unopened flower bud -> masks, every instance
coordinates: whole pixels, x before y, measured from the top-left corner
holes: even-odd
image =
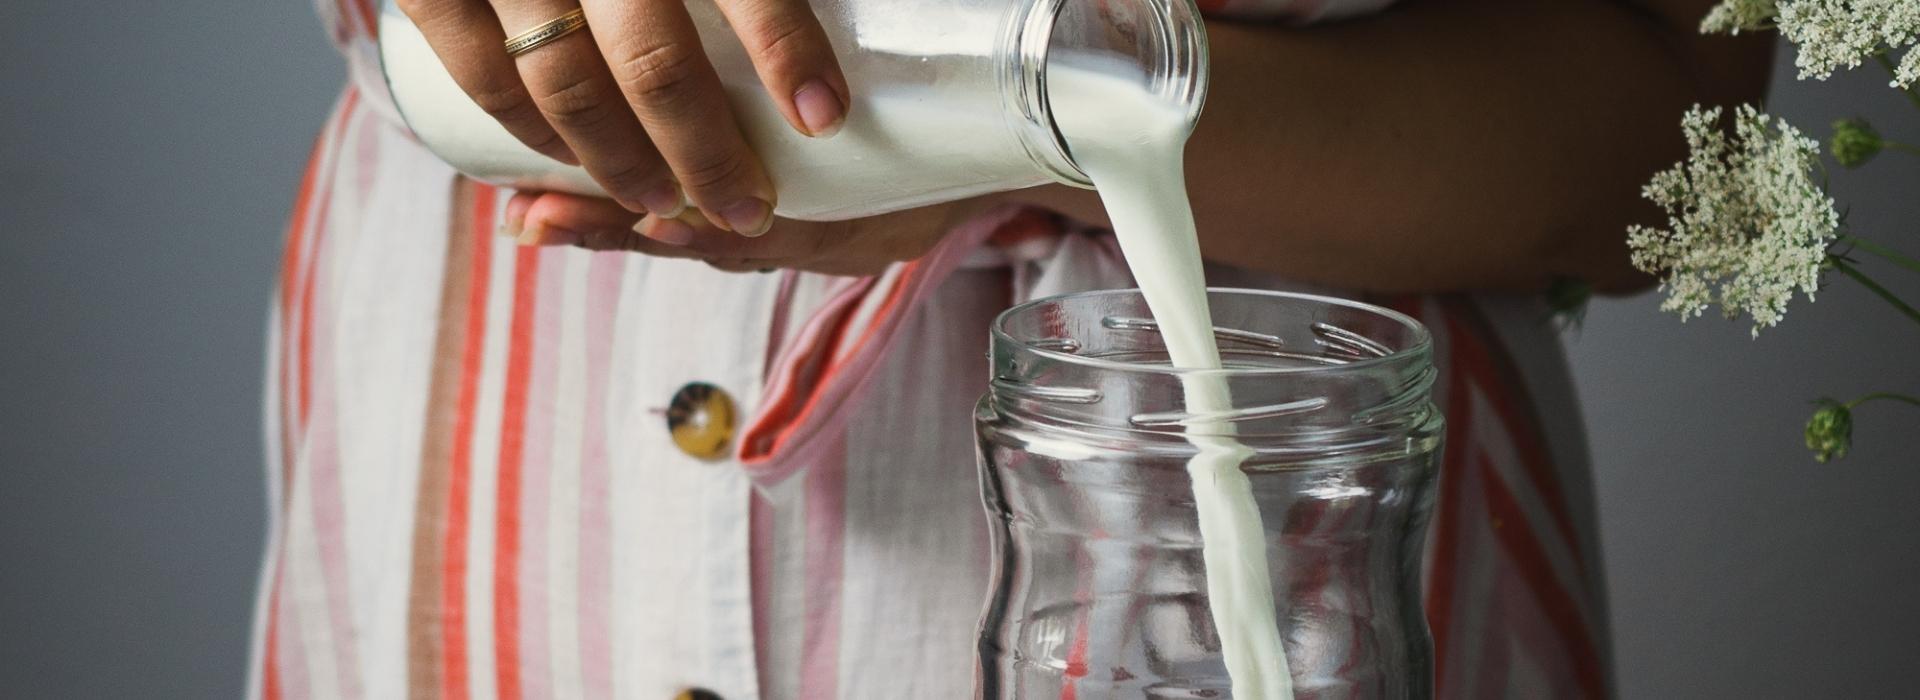
[[[1844,458],[1850,446],[1851,428],[1851,419],[1849,407],[1827,398],[1818,402],[1820,407],[1809,420],[1805,429],[1805,445],[1813,451],[1816,460],[1824,464],[1830,460]]]
[[[1840,120],[1833,123],[1833,132],[1830,143],[1830,152],[1843,167],[1854,168],[1865,163],[1882,150],[1884,144],[1881,137],[1865,119],[1854,118]]]

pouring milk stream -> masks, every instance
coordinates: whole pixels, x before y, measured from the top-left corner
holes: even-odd
[[[1184,182],[1183,157],[1188,128],[1184,115],[1117,71],[1090,69],[1056,60],[1048,70],[1049,94],[1055,118],[1076,160],[1093,180],[1130,268],[1156,322],[1174,367],[1219,370],[1222,366],[1213,330],[1195,225]],[[1252,452],[1231,438],[1233,424],[1220,421],[1191,424],[1189,440],[1199,451],[1188,463],[1200,526],[1210,605],[1235,698],[1269,700],[1292,698],[1292,687],[1269,581],[1264,531],[1248,478],[1239,466]],[[1224,379],[1202,373],[1183,378],[1187,413],[1198,416],[1227,411],[1233,406]]]

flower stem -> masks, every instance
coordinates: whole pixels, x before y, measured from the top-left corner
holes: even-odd
[[[1875,54],[1876,61],[1892,76],[1897,76],[1897,69],[1888,51],[1882,51]],[[1895,89],[1899,89],[1916,107],[1920,107],[1920,92],[1910,87],[1900,87]]]
[[[1920,146],[1913,145],[1890,140],[1882,140],[1883,147],[1901,151],[1913,155],[1920,156]]]
[[[1909,395],[1891,392],[1874,392],[1855,399],[1844,405],[1850,410],[1861,404],[1876,400],[1890,400],[1904,402],[1916,406],[1920,406],[1920,399]]]
[[[1878,256],[1899,266],[1915,272],[1920,272],[1920,261],[1906,256],[1880,245],[1852,235],[1843,235],[1840,239],[1856,248]]]
[[[1836,269],[1851,277],[1895,307],[1905,315],[1920,324],[1920,311],[1902,301],[1889,290],[1872,280],[1862,272],[1845,261],[1837,257],[1828,258]]]

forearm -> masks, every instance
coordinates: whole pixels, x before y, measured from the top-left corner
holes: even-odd
[[[1557,275],[1584,279],[1603,289],[1631,288],[1643,282],[1627,263],[1624,227],[1656,213],[1637,198],[1641,182],[1685,153],[1676,122],[1689,103],[1753,100],[1763,87],[1768,44],[1721,37],[1697,42],[1685,17],[1669,21],[1622,5],[1594,0],[1410,2],[1380,18],[1308,30],[1216,22],[1208,25],[1213,57],[1210,100],[1187,152],[1187,171],[1204,253],[1212,260],[1274,272],[1304,281],[1381,292],[1540,287]],[[1105,221],[1093,194],[1051,187],[1024,195],[1075,216]]]

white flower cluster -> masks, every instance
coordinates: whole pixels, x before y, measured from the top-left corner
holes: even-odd
[[[1892,52],[1920,43],[1920,0],[1724,0],[1711,10],[1701,26],[1702,32],[1736,32],[1777,26],[1786,39],[1797,47],[1796,63],[1800,78],[1826,78],[1839,69],[1856,67],[1865,59],[1884,51]],[[1892,86],[1909,88],[1920,82],[1920,50],[1908,50],[1896,67]]]
[[[1813,298],[1829,246],[1838,234],[1839,219],[1833,202],[1811,178],[1820,146],[1790,125],[1742,105],[1735,114],[1735,135],[1731,141],[1720,127],[1721,109],[1703,110],[1696,105],[1681,122],[1691,152],[1687,161],[1656,175],[1643,190],[1643,195],[1664,208],[1670,229],[1636,226],[1628,230],[1633,264],[1642,270],[1662,277],[1661,288],[1669,293],[1661,308],[1690,319],[1717,302],[1729,319],[1746,311],[1754,320],[1753,334],[1780,321],[1796,288]]]
[[[1738,34],[1743,31],[1753,31],[1771,28],[1779,10],[1775,0],[1724,0],[1711,10],[1703,21],[1700,29],[1702,33],[1725,33]]]

